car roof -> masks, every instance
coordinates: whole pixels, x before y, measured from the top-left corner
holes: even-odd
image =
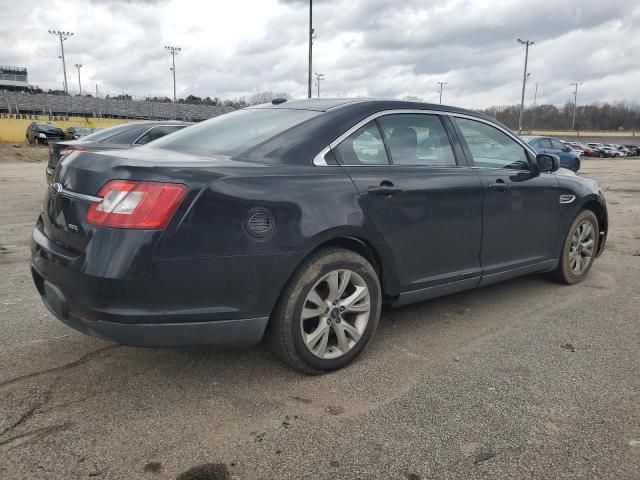
[[[396,100],[380,99],[359,97],[357,98],[333,98],[288,100],[277,104],[269,103],[262,104],[250,107],[247,109],[263,109],[267,108],[280,109],[291,109],[308,110],[320,112],[328,112],[340,108],[361,106],[362,107],[371,107],[377,110],[410,109],[429,110],[460,113],[482,118],[486,118],[496,122],[496,120],[482,113],[458,107],[431,103]]]
[[[483,113],[452,106],[419,102],[362,98],[342,98],[338,99],[309,99],[285,101],[275,104],[263,104],[247,108],[246,110],[258,109],[307,110],[317,113],[307,120],[251,148],[237,157],[249,161],[264,162],[266,158],[279,163],[297,163],[310,151],[319,152],[345,132],[370,116],[384,111],[403,110],[410,111],[414,110],[445,114],[450,113],[485,120],[508,131],[509,129],[493,118]]]

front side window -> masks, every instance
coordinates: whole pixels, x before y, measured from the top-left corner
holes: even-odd
[[[469,148],[476,166],[488,168],[502,168],[520,170],[530,170],[528,157],[524,148],[512,138],[498,129],[485,123],[473,120],[461,118],[454,118]]]
[[[362,127],[353,133],[339,144],[335,150],[341,164],[346,165],[385,165],[389,163],[383,141],[376,123],[372,121]]]
[[[389,149],[392,164],[401,165],[440,166],[456,166],[454,153],[443,125],[439,117],[435,115],[425,114],[396,114],[379,117],[379,122]]]

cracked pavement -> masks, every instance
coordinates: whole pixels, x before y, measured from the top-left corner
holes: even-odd
[[[33,287],[28,268],[29,240],[44,188],[44,163],[0,162],[0,436],[0,479],[98,479],[295,479],[560,478],[640,479],[640,160],[584,160],[582,173],[600,181],[609,202],[611,225],[607,250],[582,285],[562,287],[540,276],[532,276],[399,309],[386,309],[374,340],[361,359],[348,369],[321,377],[305,377],[282,366],[263,346],[248,350],[184,349],[139,349],[112,345],[76,332],[50,316]]]

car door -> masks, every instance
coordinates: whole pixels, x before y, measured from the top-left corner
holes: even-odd
[[[364,125],[344,140],[334,149],[334,153],[358,189],[367,221],[383,236],[394,256],[401,292],[417,292],[412,300],[434,296],[432,289],[439,285],[450,285],[451,291],[477,286],[481,272],[479,258],[482,222],[482,187],[479,179],[473,170],[466,165],[459,146],[459,160],[454,153],[448,134],[439,115],[414,113],[385,115]]]
[[[466,118],[454,118],[466,154],[472,162],[481,179],[484,188],[482,245],[480,258],[483,271],[482,285],[532,271],[540,270],[554,265],[559,238],[560,218],[559,187],[556,175],[548,173],[539,173],[533,165],[533,155],[513,136],[487,122]],[[490,143],[490,148],[484,147]]]
[[[559,141],[555,139],[550,139],[552,147],[551,153],[560,157],[560,163],[563,168],[571,168],[575,159],[574,155],[566,145]]]

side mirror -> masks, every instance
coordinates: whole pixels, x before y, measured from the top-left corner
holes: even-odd
[[[560,161],[559,157],[555,155],[545,154],[538,154],[536,157],[536,164],[540,172],[545,172],[549,173],[557,171],[560,167]]]

